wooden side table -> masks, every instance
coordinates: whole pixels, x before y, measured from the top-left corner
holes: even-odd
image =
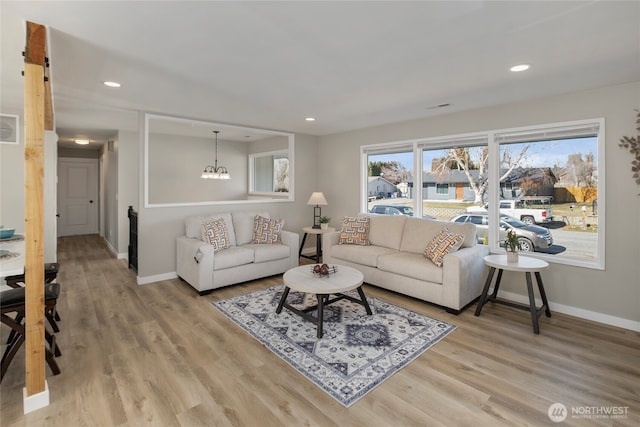
[[[475,312],[475,316],[479,316],[483,306],[489,301],[530,311],[531,315],[534,333],[539,335],[539,325],[538,320],[543,312],[549,317],[552,316],[549,307],[540,272],[541,271],[548,268],[549,264],[545,261],[519,254],[517,263],[508,263],[506,255],[489,255],[484,257],[484,261],[490,268],[486,282]],[[504,270],[525,273],[529,300],[529,306],[508,301],[498,300],[497,296],[500,285],[501,277]],[[536,308],[535,297],[531,277],[531,273],[535,274],[536,279],[542,303],[541,308]],[[497,269],[498,271],[496,282],[492,294],[488,295],[489,290],[494,274]]]
[[[317,263],[319,263],[322,255],[322,234],[336,231],[334,227],[329,227],[325,229],[319,229],[311,227],[303,227],[304,234],[302,240],[299,250],[299,257],[302,257],[313,260]],[[316,252],[314,256],[308,255],[303,255],[302,252],[306,239],[309,234],[312,234],[316,236]]]

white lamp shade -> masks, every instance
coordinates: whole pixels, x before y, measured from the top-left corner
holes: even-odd
[[[324,195],[322,192],[313,192],[307,203],[307,205],[311,205],[324,206],[328,205],[328,204]]]

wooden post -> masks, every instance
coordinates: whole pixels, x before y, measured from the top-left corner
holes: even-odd
[[[26,280],[25,303],[26,307],[25,322],[26,341],[25,345],[26,363],[26,395],[30,396],[45,391],[45,348],[44,325],[44,272],[43,241],[44,234],[43,201],[45,108],[46,94],[44,80],[45,51],[46,43],[46,30],[44,26],[27,22],[27,37],[25,53],[24,88],[25,152],[25,276]]]

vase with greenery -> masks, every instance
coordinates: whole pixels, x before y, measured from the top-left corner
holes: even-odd
[[[522,249],[521,244],[515,232],[509,229],[505,242],[505,248],[507,252],[507,262],[518,262],[518,253],[517,251]]]
[[[328,227],[328,225],[331,220],[331,218],[327,216],[321,216],[319,219],[321,229],[327,229]]]

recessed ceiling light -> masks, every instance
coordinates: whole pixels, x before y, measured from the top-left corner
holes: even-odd
[[[306,119],[305,117],[305,120],[310,122],[315,121],[315,118],[311,117],[307,117]]]
[[[76,144],[83,145],[87,145],[91,142],[87,139],[76,139],[75,142]]]
[[[528,70],[530,67],[530,65],[528,64],[521,64],[519,65],[511,66],[510,71],[515,72],[520,72]]]
[[[106,81],[102,83],[109,87],[117,88],[121,87],[121,84],[117,82],[110,81]]]

